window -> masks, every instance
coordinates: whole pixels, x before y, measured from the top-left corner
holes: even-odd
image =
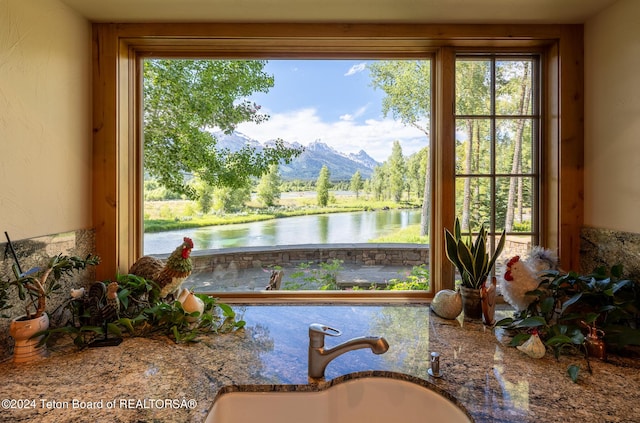
[[[460,217],[463,231],[476,230],[484,224],[492,235],[500,232],[504,229],[508,235],[503,257],[526,254],[530,247],[538,244],[538,203],[539,170],[538,161],[540,121],[539,108],[538,57],[534,56],[459,55],[456,60],[456,153],[456,215]]]
[[[430,202],[428,178],[431,125],[431,59],[395,59],[194,59],[143,59],[143,96],[144,254],[170,254],[186,235],[193,240],[195,271],[186,284],[197,291],[264,291],[273,268],[284,272],[278,290],[429,290],[428,251]],[[254,148],[252,153],[266,161],[275,139],[290,148],[303,149],[298,156],[281,158],[262,170],[242,159],[243,148]],[[326,176],[327,190],[320,189],[322,175]],[[317,244],[332,244],[319,249]]]
[[[542,94],[538,99],[540,108],[518,118],[495,109],[489,114],[485,139],[500,138],[499,124],[531,119],[532,133],[532,160],[539,159],[540,169],[512,171],[496,171],[492,178],[497,192],[514,178],[524,181],[539,176],[538,198],[535,198],[535,185],[527,201],[539,212],[532,211],[530,232],[515,230],[513,234],[531,236],[532,240],[548,248],[557,249],[563,268],[579,268],[579,248],[582,211],[583,87],[582,27],[569,25],[348,25],[262,24],[94,24],[93,119],[94,124],[93,143],[93,216],[97,252],[103,259],[96,276],[103,279],[110,278],[116,271],[124,272],[142,254],[141,153],[141,80],[140,63],[144,57],[297,58],[421,58],[433,54],[432,175],[432,223],[430,259],[434,291],[453,286],[453,270],[443,251],[443,227],[451,227],[456,213],[456,166],[455,141],[457,120],[455,76],[456,54],[486,52],[494,54],[496,63],[516,53],[535,64],[532,54],[539,54],[539,79],[531,79]],[[417,297],[404,294],[394,297],[400,301],[410,301]],[[497,195],[493,206],[500,217],[501,204]],[[490,126],[493,119],[497,126],[492,135]],[[497,218],[492,225],[497,229],[502,222]],[[472,174],[478,179],[485,174]],[[460,181],[467,174],[459,173]]]

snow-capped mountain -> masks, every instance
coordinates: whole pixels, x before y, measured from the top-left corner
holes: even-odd
[[[356,154],[344,154],[318,140],[305,147],[303,152],[289,164],[281,164],[280,169],[281,177],[286,180],[316,180],[323,165],[328,166],[331,181],[350,180],[356,171],[360,171],[362,177],[367,178],[371,176],[375,166],[380,165],[362,149]],[[237,152],[242,146],[248,145],[260,150],[273,144],[275,141],[269,141],[263,144],[239,132],[228,135],[221,132],[212,133],[217,138],[218,148]],[[302,147],[298,142],[285,142],[285,146],[301,148]]]

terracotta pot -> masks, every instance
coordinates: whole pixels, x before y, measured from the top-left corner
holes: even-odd
[[[47,355],[46,345],[37,346],[43,336],[32,338],[33,334],[49,329],[49,319],[46,313],[39,317],[34,319],[26,319],[26,316],[21,316],[13,319],[10,324],[9,332],[15,341],[13,359],[14,363],[25,363],[37,360]]]
[[[482,319],[482,307],[481,294],[480,289],[467,288],[461,285],[460,290],[462,296],[462,300],[463,310],[465,318],[472,319]]]

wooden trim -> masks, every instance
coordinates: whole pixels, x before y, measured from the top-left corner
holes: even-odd
[[[584,51],[583,31],[581,27],[570,26],[563,29],[559,44],[559,120],[558,183],[559,255],[562,269],[580,271],[580,233],[584,219],[584,169]]]
[[[204,57],[212,53],[217,57],[241,57],[251,53],[254,57],[323,58],[358,57],[419,57],[436,52],[436,100],[441,108],[453,103],[452,59],[454,48],[472,49],[481,47],[494,49],[543,48],[553,52],[554,45],[558,45],[557,64],[547,65],[552,80],[547,87],[547,135],[553,135],[557,122],[557,141],[559,145],[557,163],[550,160],[545,165],[547,179],[558,175],[557,209],[553,210],[554,190],[545,190],[546,224],[553,225],[557,215],[558,244],[554,244],[554,229],[543,229],[543,245],[552,248],[558,247],[564,268],[577,268],[579,233],[583,218],[582,202],[583,100],[583,53],[581,25],[457,25],[241,24],[191,23],[169,24],[97,24],[93,26],[93,77],[94,99],[93,122],[94,131],[93,220],[96,231],[96,252],[104,261],[97,271],[98,279],[110,279],[118,272],[124,272],[140,253],[140,228],[141,204],[136,192],[141,186],[139,170],[141,155],[137,145],[142,130],[134,125],[139,118],[140,100],[133,87],[139,86],[134,64],[140,56]],[[442,228],[453,224],[453,179],[447,182],[447,174],[454,171],[441,166],[453,152],[443,147],[451,142],[453,123],[436,114],[433,162],[434,176],[432,225],[433,277],[436,289],[452,286],[452,270],[443,253]],[[557,121],[549,116],[553,109],[557,97]],[[558,84],[554,80],[553,66],[557,66]]]
[[[480,42],[497,41],[503,45],[505,41],[528,41],[532,44],[538,44],[562,37],[565,27],[581,27],[581,25],[527,24],[520,25],[468,24],[337,24],[315,23],[135,23],[103,24],[97,23],[93,25],[112,25],[120,38],[140,38],[152,43],[163,38],[193,38],[210,39],[214,38],[251,39],[280,38],[328,39],[338,41],[342,39],[395,39],[418,40],[422,43],[428,43],[434,46],[469,44],[479,45]]]
[[[559,112],[560,108],[559,99],[559,83],[560,75],[558,47],[557,43],[550,46],[543,59],[543,84],[542,91],[544,95],[541,112],[543,125],[543,141],[539,155],[541,176],[540,181],[540,205],[541,209],[540,224],[540,244],[553,248],[559,255],[559,203],[560,199],[558,187],[559,183],[559,153],[560,125]]]
[[[101,257],[101,265],[96,268],[96,277],[101,280],[112,279],[118,266],[119,251],[116,247],[118,240],[118,226],[117,175],[116,171],[119,161],[117,154],[117,128],[119,120],[117,102],[117,66],[118,60],[117,53],[118,35],[113,26],[103,25],[93,25],[93,160],[92,207],[93,225],[95,229],[95,253]]]
[[[455,272],[444,251],[444,228],[453,228],[455,213],[455,128],[454,110],[455,100],[455,50],[449,47],[443,47],[437,54],[434,69],[435,75],[434,100],[436,105],[435,110],[436,119],[434,127],[434,140],[432,154],[433,183],[432,188],[432,212],[433,229],[430,235],[431,264],[431,271],[434,288],[436,292],[442,289],[453,289]]]
[[[225,303],[234,304],[247,304],[264,303],[277,304],[324,303],[330,304],[345,303],[351,304],[392,303],[417,303],[428,304],[433,297],[433,293],[427,294],[421,291],[310,291],[283,291],[234,292],[229,292],[207,293],[209,295],[222,299]]]

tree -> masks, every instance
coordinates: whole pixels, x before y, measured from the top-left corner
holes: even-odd
[[[412,192],[416,193],[416,194],[419,199],[420,193],[424,193],[424,186],[426,179],[425,173],[426,173],[428,153],[426,146],[424,148],[410,156],[407,160],[407,181],[408,199],[411,200]]]
[[[522,74],[512,78],[509,82],[513,82],[518,92],[516,95],[512,96],[520,101],[517,107],[519,115],[525,115],[529,113],[529,108],[531,93],[531,85],[529,75],[529,61],[515,62],[522,65]],[[522,221],[522,195],[523,189],[522,178],[515,178],[511,177],[509,183],[509,187],[505,220],[505,230],[512,231],[516,205],[520,212],[520,217],[518,220]],[[514,141],[513,156],[511,170],[511,174],[517,174],[522,172],[523,141],[524,137],[525,119],[516,121],[516,130],[514,136]],[[516,196],[519,198],[516,203]],[[505,84],[507,87],[511,84]]]
[[[356,198],[359,198],[359,193],[363,188],[363,181],[359,170],[358,169],[353,175],[350,182],[350,191],[354,192],[356,196]]]
[[[387,96],[383,99],[383,112],[386,117],[389,112],[405,124],[417,128],[425,134],[425,142],[428,148],[430,133],[431,105],[431,61],[401,60],[393,61],[382,61],[371,63],[368,67],[372,80],[372,86],[383,90]],[[427,159],[421,221],[421,235],[428,235],[430,216],[430,160]]]
[[[282,141],[277,141],[274,146],[260,151],[250,147],[245,147],[235,152],[216,148],[217,141],[209,130],[219,128],[226,133],[231,133],[239,123],[249,121],[259,123],[268,119],[268,115],[259,113],[260,106],[245,99],[255,92],[267,92],[274,84],[273,78],[262,71],[267,61],[253,60],[203,60],[153,59],[144,61],[144,171],[170,190],[195,198],[197,194],[192,187],[185,183],[185,174],[195,175],[211,186],[242,187],[253,177],[259,177],[266,172],[269,166],[283,160],[288,163],[301,150],[286,148]]]
[[[394,201],[399,202],[402,198],[406,183],[405,177],[406,175],[406,166],[400,142],[396,140],[393,144],[391,155],[388,161],[390,174],[389,183],[390,190]]]
[[[457,60],[456,65],[456,114],[465,116],[486,114],[490,112],[490,80],[489,76],[490,68],[487,61],[479,60]],[[464,164],[463,169],[458,169],[459,173],[470,175],[479,172],[480,161],[487,162],[481,155],[482,134],[487,130],[482,126],[487,124],[482,120],[468,118],[463,120],[463,127],[456,128],[460,133],[464,133],[463,138],[456,140],[463,149],[455,154],[461,158],[460,162]],[[471,215],[471,205],[474,188],[477,193],[481,191],[479,178],[465,177],[463,182],[461,212],[461,225],[463,230],[468,230],[486,221],[478,216],[472,219]],[[477,213],[479,209],[474,207]]]
[[[384,194],[385,186],[388,186],[386,179],[387,177],[387,172],[384,164],[375,167],[370,182],[371,193],[373,194],[375,200],[380,200],[384,198]]]
[[[245,207],[245,203],[251,199],[251,186],[248,182],[246,185],[232,188],[230,187],[216,187],[214,190],[214,208],[221,212],[236,212],[241,210]]]
[[[269,171],[261,177],[260,182],[257,187],[257,195],[259,200],[266,206],[273,206],[276,200],[280,198],[281,194],[281,180],[278,168],[278,165],[274,164],[269,167]]]
[[[330,172],[327,166],[323,165],[316,183],[317,198],[317,202],[319,206],[323,207],[327,206],[329,199]]]
[[[214,187],[213,187],[204,181],[199,178],[196,178],[193,183],[193,187],[195,191],[197,196],[197,200],[198,208],[204,215],[210,212],[213,204],[214,191]]]

